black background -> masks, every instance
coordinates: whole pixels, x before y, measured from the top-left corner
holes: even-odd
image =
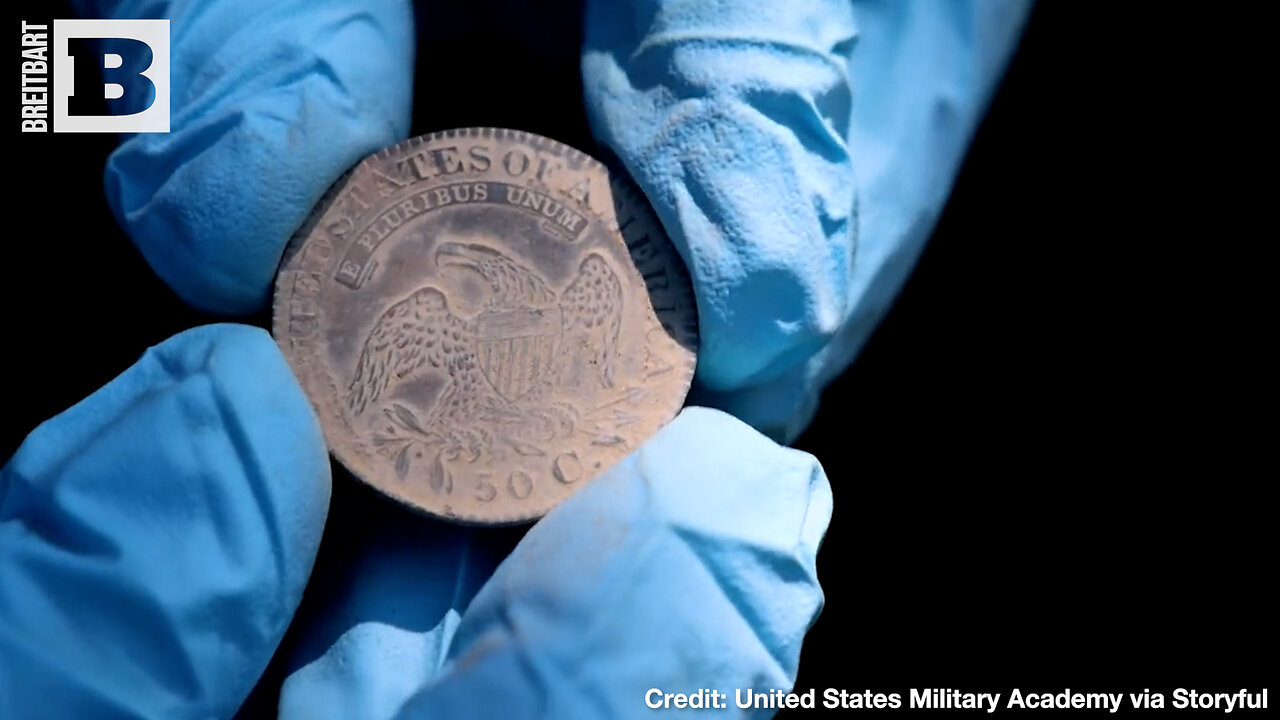
[[[938,228],[898,302],[853,367],[826,391],[819,417],[796,445],[820,458],[834,487],[835,513],[818,562],[828,604],[805,645],[797,687],[900,692],[935,686],[981,692],[1088,690],[1258,689],[1275,678],[1275,507],[1264,487],[1275,484],[1273,402],[1262,342],[1276,325],[1256,318],[1270,300],[1261,249],[1275,234],[1251,226],[1253,184],[1237,165],[1259,162],[1228,84],[1257,65],[1263,52],[1242,34],[1253,20],[1191,13],[1166,3],[1093,4],[1056,0],[1038,4],[1016,57],[972,148]],[[115,140],[104,135],[20,135],[15,111],[7,146],[5,279],[0,288],[5,327],[2,375],[12,386],[0,434],[0,457],[8,457],[31,428],[88,394],[134,362],[145,348],[182,329],[213,320],[187,309],[157,280],[111,218],[101,192],[101,170]],[[445,78],[418,92],[414,133],[462,125],[514,125],[590,148],[577,97],[575,57],[544,60],[563,86],[515,84],[495,94],[466,77]],[[500,36],[488,48],[498,61],[527,62],[529,49]],[[472,46],[440,40],[419,55],[421,68]],[[70,16],[55,4],[27,19]],[[339,476],[336,496],[360,493]]]

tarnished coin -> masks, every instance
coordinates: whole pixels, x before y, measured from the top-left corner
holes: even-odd
[[[677,414],[693,376],[697,340],[696,311],[686,270],[641,194],[597,160],[555,141],[520,131],[474,127],[411,139],[367,158],[334,184],[290,243],[277,279],[273,323],[275,337],[318,413],[330,450],[355,476],[406,505],[465,524],[505,524],[534,520],[627,455]]]

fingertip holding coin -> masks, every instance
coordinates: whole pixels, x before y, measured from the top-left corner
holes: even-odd
[[[698,335],[694,298],[686,268],[641,194],[625,177],[582,152],[545,137],[509,129],[467,128],[413,138],[369,156],[332,185],[287,247],[276,283],[272,332],[316,410],[332,455],[357,478],[414,510],[462,524],[499,525],[533,522],[630,453],[674,418],[684,403],[695,369]]]

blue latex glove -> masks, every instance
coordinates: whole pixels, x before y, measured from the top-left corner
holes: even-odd
[[[703,337],[698,396],[785,441],[806,424],[821,386],[848,363],[890,302],[927,236],[1028,8],[1023,3],[600,2],[589,4],[582,76],[594,131],[643,187],[694,273]],[[548,515],[505,560],[485,553],[477,531],[403,517],[355,538],[332,591],[302,616],[279,715],[289,718],[648,716],[644,691],[791,687],[802,638],[822,604],[813,562],[830,514],[830,487],[814,458],[780,446],[726,413],[691,407],[642,449]],[[0,716],[222,718],[234,713],[281,640],[311,569],[327,505],[329,479],[317,423],[269,338],[259,330],[222,324],[186,332],[154,349],[115,382],[32,433],[0,478]],[[212,1],[99,3],[84,15],[173,18],[173,134],[129,137],[109,161],[106,184],[110,206],[159,275],[196,307],[239,315],[262,307],[284,242],[330,181],[353,161],[407,134],[413,33],[408,7],[385,0]]]
[[[594,130],[602,142],[615,150],[651,201],[689,265],[694,279],[702,332],[696,401],[725,409],[780,441],[791,442],[812,419],[821,388],[847,367],[891,304],[937,221],[966,149],[1032,6],[1017,0],[926,0],[871,2],[816,0],[762,3],[745,0],[630,2],[591,2],[583,69]]]

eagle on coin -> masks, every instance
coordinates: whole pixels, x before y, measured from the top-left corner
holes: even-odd
[[[486,427],[508,427],[517,433],[538,421],[572,426],[572,409],[556,408],[544,398],[551,390],[586,379],[605,389],[614,388],[616,356],[622,317],[622,283],[600,253],[590,252],[580,261],[575,278],[558,294],[533,270],[504,253],[481,243],[444,242],[435,250],[437,268],[458,267],[477,273],[490,293],[481,311],[469,319],[455,314],[440,288],[425,286],[385,310],[373,326],[360,353],[346,399],[349,409],[358,416],[398,386],[433,373],[442,387],[427,417],[420,419],[399,404],[393,410],[411,431],[449,447],[468,449],[475,458],[490,441]],[[566,377],[574,364],[565,359],[576,357],[583,359],[593,378]]]

